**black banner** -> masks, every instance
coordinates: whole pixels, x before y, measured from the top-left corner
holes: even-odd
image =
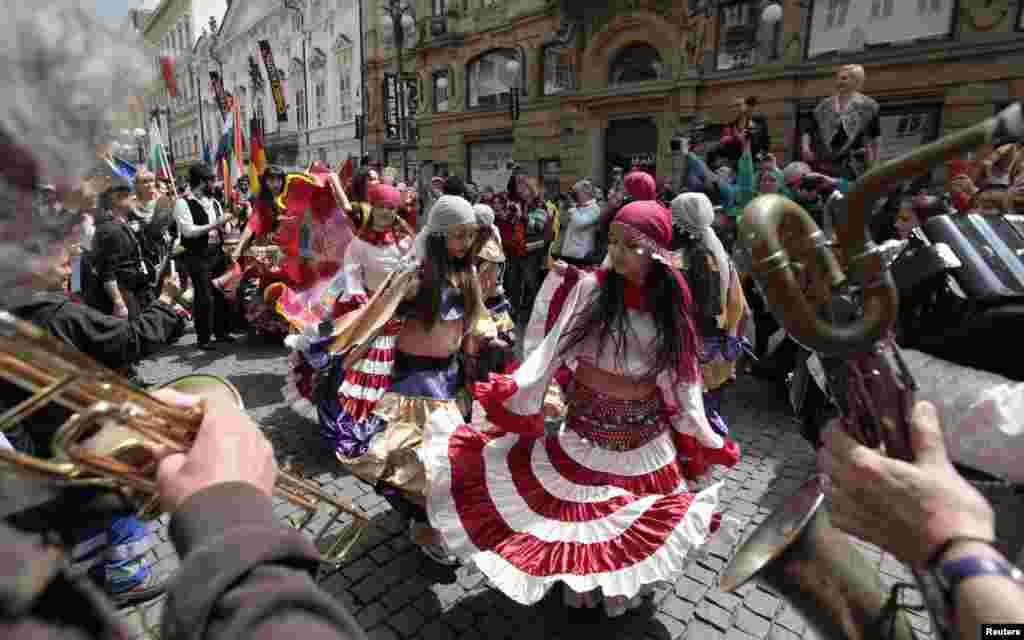
[[[211,85],[215,98],[222,114],[222,116],[228,112],[229,108],[228,100],[224,88],[223,82],[218,71],[210,71]]]
[[[258,65],[253,56],[249,54],[248,58],[249,70],[252,84],[255,90],[262,91],[264,90],[264,81]]]
[[[386,137],[389,139],[397,139],[401,138],[400,107],[399,86],[398,79],[396,74],[385,74],[384,87],[385,121]]]
[[[278,122],[287,122],[288,118],[287,103],[285,99],[280,71],[276,66],[274,62],[270,44],[268,40],[261,40],[258,44],[261,55],[263,59],[275,104],[275,109]]]

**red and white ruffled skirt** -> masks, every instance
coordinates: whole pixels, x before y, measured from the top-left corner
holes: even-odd
[[[619,613],[655,585],[677,579],[691,550],[701,546],[718,527],[718,484],[696,494],[689,490],[690,457],[695,453],[706,464],[734,464],[739,457],[735,445],[698,453],[696,441],[671,429],[659,396],[639,401],[617,401],[578,384],[569,392],[569,418],[557,434],[513,433],[476,416],[473,425],[454,423],[446,413],[430,416],[422,454],[429,477],[428,512],[432,526],[440,533],[449,551],[464,561],[472,561],[498,589],[520,604],[536,604],[556,583],[564,583],[582,604],[602,599],[610,613]]]

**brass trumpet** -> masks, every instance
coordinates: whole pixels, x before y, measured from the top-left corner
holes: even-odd
[[[1024,116],[1020,104],[1014,104],[994,117],[883,164],[863,175],[853,186],[847,198],[839,199],[835,219],[837,243],[825,236],[807,212],[789,199],[774,195],[761,196],[748,205],[739,223],[740,239],[751,253],[753,273],[776,319],[796,341],[820,354],[827,373],[829,390],[841,410],[843,428],[864,445],[876,447],[884,444],[888,456],[912,461],[909,420],[916,384],[892,337],[897,318],[898,294],[882,257],[866,230],[874,202],[889,183],[918,175],[951,156],[990,142],[1024,137]],[[878,635],[875,623],[892,618],[887,632],[894,638],[911,638],[913,633],[896,605],[896,591],[887,598],[873,570],[846,537],[833,529],[821,505],[823,496],[812,479],[756,529],[739,550],[722,578],[722,589],[729,592],[755,577],[782,591],[812,624],[833,637],[860,638]],[[951,639],[953,631],[945,604],[927,575],[913,571],[938,636]],[[842,318],[823,312],[830,298],[860,301],[859,310]],[[800,277],[804,271],[818,275],[809,293],[802,290]]]
[[[195,408],[179,408],[167,405],[144,392],[135,389],[124,379],[36,327],[0,310],[0,376],[33,395],[0,415],[0,432],[8,429],[28,416],[54,402],[73,414],[56,432],[51,443],[54,454],[52,461],[0,448],[0,469],[34,477],[44,482],[62,486],[90,486],[119,492],[142,501],[139,516],[150,520],[161,512],[155,474],[159,461],[172,453],[186,452],[197,435],[204,416],[205,398]],[[306,511],[303,519],[290,521],[293,527],[305,531],[324,504],[334,512],[312,537],[326,565],[341,563],[369,526],[369,519],[346,501],[327,495],[312,483],[283,469],[278,475],[274,493]],[[244,409],[241,396],[231,384],[213,376],[186,376],[164,386],[208,398],[219,393]],[[344,513],[352,517],[352,522],[329,539],[327,534]]]

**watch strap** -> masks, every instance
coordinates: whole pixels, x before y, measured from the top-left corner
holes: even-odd
[[[947,599],[951,601],[956,588],[960,582],[972,577],[997,575],[1007,577],[1024,586],[1024,573],[1018,568],[1001,558],[970,556],[965,556],[956,559],[943,562],[937,567]]]

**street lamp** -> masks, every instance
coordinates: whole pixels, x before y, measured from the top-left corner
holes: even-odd
[[[407,126],[406,101],[406,86],[402,76],[403,49],[405,45],[405,31],[415,27],[414,9],[401,0],[388,0],[388,3],[382,6],[383,15],[380,20],[384,29],[392,29],[397,53],[397,78],[399,111],[399,139],[401,147],[402,169],[403,181],[408,179],[408,169],[407,148],[409,141]]]
[[[511,85],[510,115],[513,120],[519,119],[519,88],[521,64],[518,59],[518,52],[517,58],[508,60],[505,65],[506,71],[511,78]]]

